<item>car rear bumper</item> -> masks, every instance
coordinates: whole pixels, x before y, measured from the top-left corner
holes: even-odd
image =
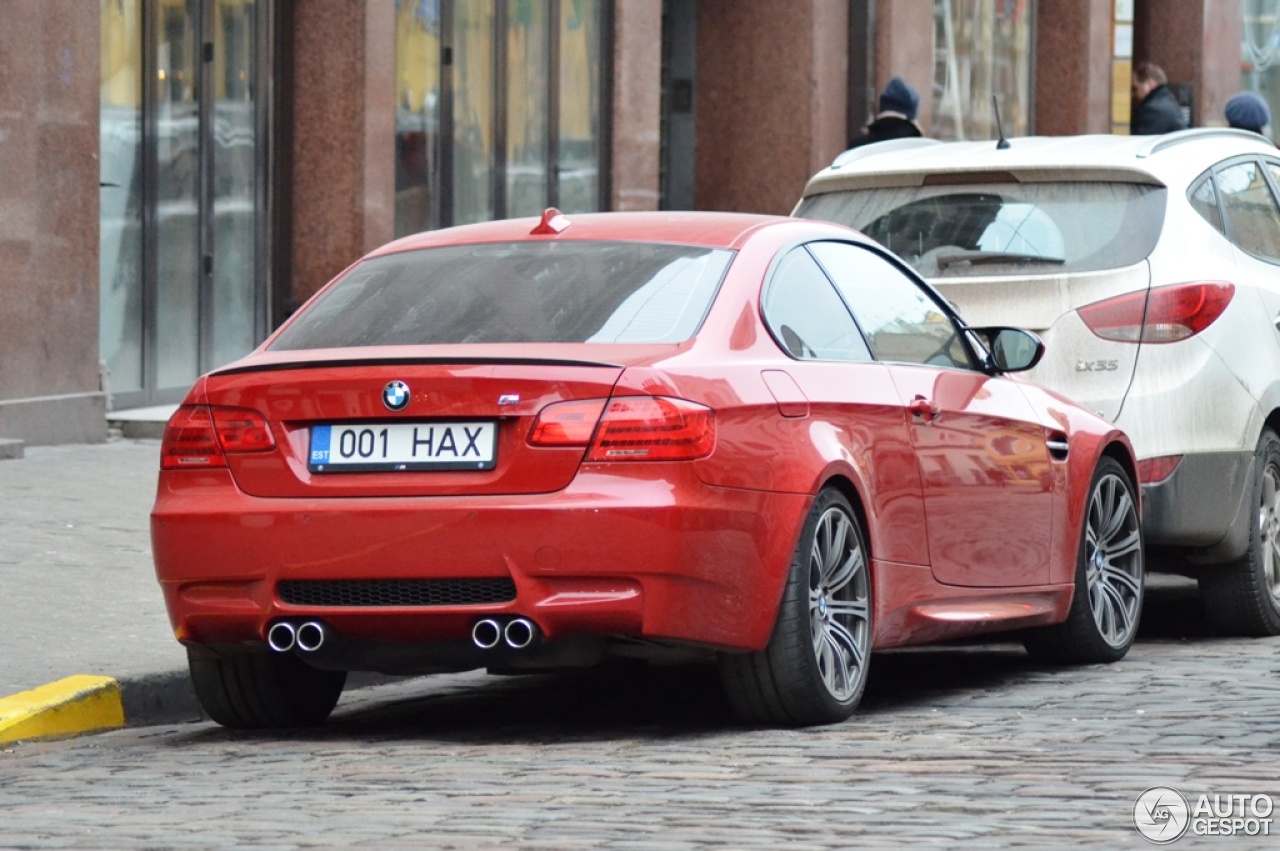
[[[250,497],[237,489],[227,471],[163,472],[150,526],[155,564],[176,636],[186,643],[213,645],[261,644],[274,621],[317,619],[348,641],[465,644],[476,621],[491,615],[530,618],[547,641],[582,635],[670,640],[754,650],[769,640],[783,583],[809,500],[809,496],[708,487],[684,464],[635,465],[625,476],[584,472],[563,492],[532,496],[273,499]],[[288,603],[280,596],[279,583],[288,580],[403,583],[424,579],[464,585],[473,580],[510,580],[515,594],[505,600],[422,602]]]
[[[1194,550],[1187,555],[1194,561],[1212,562],[1233,560],[1244,555],[1253,526],[1252,491],[1254,453],[1246,451],[1187,454],[1172,474],[1162,482],[1142,486],[1144,529],[1147,546]]]

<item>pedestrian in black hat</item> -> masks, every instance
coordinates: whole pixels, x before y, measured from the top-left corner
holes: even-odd
[[[894,76],[881,93],[878,104],[879,112],[863,133],[850,141],[849,149],[872,143],[897,138],[922,137],[922,133],[915,121],[918,109],[919,97],[916,91],[898,76]]]

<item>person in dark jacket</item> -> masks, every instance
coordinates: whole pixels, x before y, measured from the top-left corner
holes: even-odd
[[[1166,73],[1156,64],[1143,61],[1134,68],[1132,90],[1137,107],[1134,113],[1130,131],[1131,135],[1155,135],[1187,129],[1187,124],[1183,118],[1181,107],[1173,93],[1168,87]]]
[[[919,97],[916,91],[898,76],[894,76],[881,93],[878,103],[879,112],[863,133],[850,141],[849,147],[853,148],[872,143],[897,138],[922,137],[922,132],[915,122],[919,101]]]
[[[1265,100],[1254,92],[1242,91],[1232,96],[1227,102],[1224,109],[1224,115],[1230,127],[1252,131],[1261,135],[1264,127],[1270,123],[1269,109]]]

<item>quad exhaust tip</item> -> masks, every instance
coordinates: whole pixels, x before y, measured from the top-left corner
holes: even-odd
[[[473,625],[472,640],[475,646],[482,650],[492,650],[501,645],[513,650],[523,650],[533,644],[539,637],[539,629],[530,619],[517,617],[504,622],[494,618],[482,618]],[[287,621],[277,621],[267,631],[267,645],[274,651],[282,653],[294,650],[304,653],[317,652],[331,637],[332,631],[320,621],[307,621],[297,625]]]
[[[503,632],[501,624],[491,618],[485,618],[476,622],[472,631],[472,639],[475,646],[483,650],[489,650],[495,648],[501,641]]]
[[[482,650],[493,650],[503,643],[508,649],[521,650],[530,646],[539,636],[538,627],[527,618],[517,617],[504,623],[494,618],[484,618],[477,621],[472,628],[472,640],[476,647]]]
[[[316,621],[308,621],[296,628],[296,646],[298,650],[308,653],[318,651],[328,638],[329,630],[322,624]]]
[[[508,647],[519,650],[527,647],[532,644],[537,634],[537,628],[529,619],[517,617],[508,622],[503,632],[503,637]]]
[[[297,632],[293,624],[286,621],[279,621],[271,626],[267,634],[267,643],[272,650],[281,653],[291,651],[296,644]]]

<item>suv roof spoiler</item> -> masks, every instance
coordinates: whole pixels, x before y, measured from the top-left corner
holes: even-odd
[[[1151,137],[1150,143],[1137,152],[1137,158],[1144,158],[1189,142],[1212,138],[1241,138],[1270,144],[1265,137],[1251,131],[1233,128],[1219,127],[1194,128]]]
[[[835,157],[829,168],[838,168],[851,162],[861,160],[871,156],[896,152],[908,149],[933,145],[943,144],[940,140],[923,137],[909,137],[882,141],[863,145],[846,150]]]

